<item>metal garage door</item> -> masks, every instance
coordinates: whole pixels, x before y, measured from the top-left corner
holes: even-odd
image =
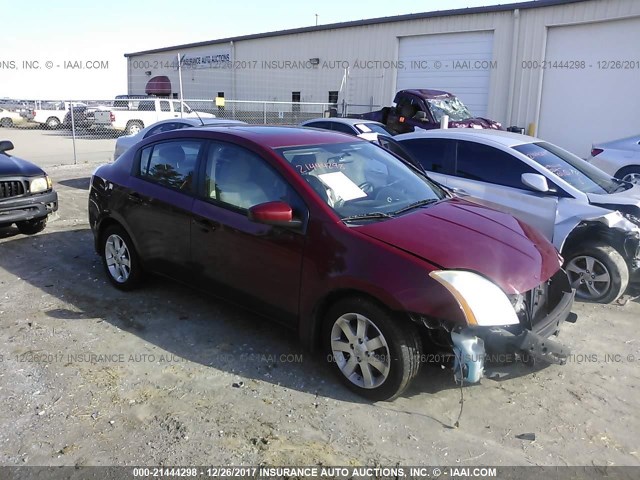
[[[563,147],[584,158],[588,156],[592,142],[610,140],[638,133],[640,122],[640,96],[638,89],[640,82],[640,18],[549,28],[547,37],[546,58],[547,63],[544,71],[538,136]],[[575,61],[584,62],[584,69],[581,64],[576,65]]]
[[[444,90],[459,96],[475,116],[487,116],[488,95],[490,82],[490,66],[493,54],[493,32],[477,32],[438,34],[404,37],[400,39],[398,59],[403,62],[404,69],[398,69],[396,90],[411,88],[423,88]]]

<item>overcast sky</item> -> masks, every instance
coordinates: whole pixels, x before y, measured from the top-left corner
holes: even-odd
[[[41,0],[28,1],[4,0],[2,4],[2,24],[0,28],[0,97],[32,99],[107,99],[126,92],[126,68],[125,53],[221,38],[316,25],[316,13],[319,24],[323,24],[411,13],[509,3],[515,3],[508,0],[406,0],[402,1],[376,0],[359,1],[325,0],[320,2],[247,0],[233,2],[205,0],[176,1],[160,0],[113,0],[97,3],[80,0],[54,2]],[[99,59],[107,68],[95,70],[65,69],[65,62],[82,62]],[[40,68],[25,68],[25,62],[31,62]]]

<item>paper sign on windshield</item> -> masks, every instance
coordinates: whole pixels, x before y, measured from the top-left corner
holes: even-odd
[[[359,187],[342,172],[335,172],[318,175],[318,177],[323,183],[333,190],[336,195],[343,200],[345,201],[368,196]]]

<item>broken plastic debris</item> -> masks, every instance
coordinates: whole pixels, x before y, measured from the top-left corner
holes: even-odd
[[[536,438],[535,433],[525,433],[517,435],[515,437],[522,440],[535,441]]]

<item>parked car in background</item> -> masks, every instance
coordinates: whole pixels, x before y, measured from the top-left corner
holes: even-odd
[[[299,126],[317,128],[344,133],[362,138],[366,140],[375,141],[378,134],[393,135],[393,132],[387,129],[385,125],[377,121],[362,119],[344,118],[333,117],[329,118],[319,118],[308,120],[300,124]]]
[[[458,381],[475,382],[482,377],[484,352],[527,354],[544,362],[564,363],[569,350],[548,337],[558,332],[563,321],[576,321],[571,311],[574,296],[555,249],[539,232],[509,215],[452,197],[410,165],[370,142],[316,129],[256,126],[231,126],[174,130],[146,138],[110,164],[98,167],[91,180],[88,209],[90,226],[109,281],[118,289],[129,290],[141,282],[144,273],[159,273],[235,302],[296,329],[306,347],[323,346],[336,373],[349,388],[373,400],[390,399],[402,393],[419,371],[424,338],[436,339],[443,349],[459,353]]]
[[[95,126],[123,131],[128,135],[135,135],[147,126],[155,123],[161,120],[183,118],[215,118],[215,115],[193,110],[185,103],[178,100],[152,98],[148,99],[117,99],[113,104],[122,106],[113,106],[110,110],[104,109],[97,110],[95,114]]]
[[[25,124],[27,123],[27,119],[19,113],[15,111],[11,111],[4,108],[0,108],[0,127],[9,128],[13,126]]]
[[[391,107],[385,107],[378,111],[349,116],[353,118],[367,119],[379,122],[386,125],[392,131],[398,133],[407,133],[415,130],[440,128],[441,119],[446,114],[449,118],[448,128],[502,129],[501,124],[492,120],[480,117],[475,117],[458,97],[448,92],[428,89],[408,89],[397,92]]]
[[[71,105],[76,106],[81,106],[86,107],[86,104],[79,102],[40,102],[32,112],[32,121],[41,125],[49,129],[56,129],[62,126],[66,115]]]
[[[640,184],[640,135],[637,135],[604,143],[592,144],[591,156],[587,161],[610,175],[623,180],[631,182],[636,184]]]
[[[473,197],[490,206],[510,213],[540,230],[564,256],[566,269],[579,298],[596,302],[609,303],[619,298],[628,286],[629,280],[638,278],[640,267],[640,187],[614,178],[574,155],[554,145],[534,137],[492,130],[441,129],[399,135],[393,138],[421,164],[433,179],[461,194]]]
[[[67,129],[89,129],[95,125],[95,110],[97,109],[82,105],[77,105],[69,109],[65,115],[62,124],[63,127]],[[73,115],[71,114],[73,109]]]
[[[14,148],[12,142],[4,140],[0,142],[0,228],[5,228],[15,223],[21,233],[29,235],[35,234],[43,230],[46,226],[48,215],[56,211],[58,207],[57,193],[53,189],[51,180],[42,169],[31,163],[6,153]]]
[[[117,139],[114,154],[114,161],[129,148],[142,140],[154,135],[168,131],[184,128],[206,126],[218,126],[238,124],[247,124],[245,122],[234,120],[230,120],[211,118],[183,118],[163,120],[155,123],[146,127],[136,134],[132,135],[122,136]]]

